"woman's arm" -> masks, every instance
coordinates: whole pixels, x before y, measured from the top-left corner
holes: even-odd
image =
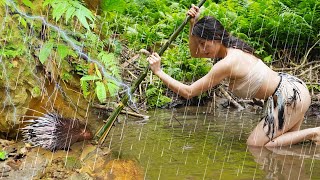
[[[147,60],[149,61],[151,70],[162,80],[167,87],[184,98],[189,99],[195,96],[199,95],[203,92],[206,91],[216,85],[220,82],[225,78],[230,76],[230,67],[228,59],[224,59],[215,64],[211,69],[208,74],[203,77],[195,82],[191,85],[186,85],[174,79],[161,70],[160,65],[161,59],[157,53],[154,53],[150,56],[149,56]]]

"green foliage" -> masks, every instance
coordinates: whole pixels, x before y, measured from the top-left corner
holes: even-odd
[[[171,1],[149,0],[147,1],[126,1],[126,10],[122,13],[114,13],[109,11],[105,11],[105,15],[101,15],[106,19],[102,19],[107,23],[103,27],[103,31],[111,35],[112,33],[120,34],[129,41],[129,46],[134,49],[138,50],[142,48],[146,48],[146,45],[151,45],[158,42],[161,43],[160,41],[167,37],[173,32],[177,25],[181,23],[185,17],[186,10],[181,6],[183,5]]]
[[[22,0],[23,4],[32,9],[36,8],[35,7],[31,1],[29,0]]]
[[[200,78],[206,74],[208,73],[212,66],[212,63],[205,58],[190,58],[189,50],[187,46],[184,46],[180,47],[175,47],[167,50],[164,55],[164,58],[162,58],[162,65],[165,71],[171,76],[178,80],[190,82]]]
[[[0,52],[0,56],[6,58],[14,58],[23,56],[25,53],[26,48],[25,47],[23,44],[18,44],[13,42],[9,42]]]
[[[39,59],[42,64],[46,63],[45,62],[48,58],[51,53],[51,52],[53,48],[53,44],[52,42],[48,42],[44,44],[41,49],[39,55]]]
[[[82,25],[88,30],[90,30],[90,27],[88,21],[94,22],[94,16],[92,12],[84,6],[79,1],[73,0],[45,0],[43,4],[43,6],[47,6],[48,5],[52,6],[53,9],[52,14],[54,20],[55,18],[55,21],[59,21],[62,17],[64,15],[66,23],[75,16],[76,16]]]
[[[72,79],[72,74],[69,73],[64,71],[65,72],[62,72],[61,78],[63,81],[70,82],[68,81]]]
[[[71,55],[69,56],[76,57],[77,55],[77,54],[67,46],[63,44],[58,44],[56,49],[58,54],[59,55],[61,59],[63,59],[68,56]]]
[[[108,95],[112,97],[117,95],[119,88],[117,81],[121,81],[120,71],[118,67],[119,64],[118,64],[114,54],[110,53],[101,52],[98,56],[99,60],[107,71],[103,73],[106,76],[102,76],[101,72],[102,68],[99,68],[95,63],[95,74],[93,75],[84,75],[81,79],[81,87],[83,92],[86,98],[90,93],[90,89],[95,89],[95,92],[98,99],[101,103],[105,102],[105,101],[107,97],[107,93],[108,91]],[[91,86],[90,87],[90,83],[85,83],[91,81],[95,81],[95,87]],[[114,78],[109,78],[112,77]]]
[[[116,59],[114,54],[112,53],[101,52],[100,54],[99,52],[98,58],[100,61],[104,66],[107,71],[107,75],[114,77],[118,80],[122,79],[121,78],[120,74],[119,65],[117,59]]]
[[[41,94],[41,90],[39,86],[35,86],[35,88],[34,86],[31,92],[32,97],[39,97]]]
[[[106,89],[104,83],[103,83],[99,81],[97,82],[96,83],[96,87],[95,89],[97,97],[101,103],[105,102],[107,97],[106,93]]]
[[[5,5],[7,1],[5,0],[0,0],[0,7]]]
[[[256,54],[257,54],[264,58],[268,57],[276,52],[276,49],[291,49],[296,48],[296,53],[301,57],[305,52],[305,45],[310,43],[310,39],[315,39],[319,31],[320,23],[320,5],[319,1],[312,0],[292,1],[288,1],[270,0],[245,1],[223,0],[219,4],[213,3],[209,3],[209,6],[205,10],[204,14],[212,15],[222,22],[226,29],[234,35],[246,41],[256,49]],[[265,59],[270,62],[269,58]]]
[[[104,0],[102,1],[101,2],[101,9],[104,11],[109,12],[113,11],[122,13],[125,9],[126,5],[126,2],[123,0]]]
[[[8,155],[6,151],[0,151],[0,160],[4,161],[5,160],[8,158]]]
[[[151,107],[162,107],[167,104],[171,102],[172,101],[169,97],[162,95],[163,91],[163,89],[155,86],[154,85],[150,85],[150,86],[146,92],[147,102],[150,108]]]
[[[267,63],[271,63],[272,61],[273,60],[271,55],[270,55],[266,57],[264,57],[263,61]]]
[[[119,88],[118,83],[112,80],[110,80],[107,82],[107,86],[110,96],[114,97],[115,96],[116,96],[119,90]]]
[[[311,90],[313,89],[319,92],[320,92],[320,85],[314,84],[312,85],[307,85],[308,89]]]
[[[87,75],[88,73],[88,64],[81,62],[83,63],[79,62],[81,63],[77,62],[79,63],[72,63],[74,69],[73,71],[77,74],[83,76]]]
[[[0,54],[4,58],[11,59],[33,54],[38,55],[40,62],[44,64],[52,53],[52,59],[59,68],[60,77],[65,81],[70,81],[74,75],[79,76],[81,88],[84,96],[96,97],[102,104],[108,97],[117,96],[119,88],[117,81],[121,81],[121,72],[119,65],[118,58],[123,51],[125,46],[132,50],[138,51],[142,48],[154,51],[158,51],[160,47],[183,20],[190,4],[197,4],[198,0],[181,0],[177,1],[161,0],[111,0],[101,1],[101,14],[95,15],[83,5],[83,1],[71,0],[49,0],[39,1],[23,0],[21,5],[28,14],[32,14],[39,6],[44,15],[49,13],[48,20],[57,22],[75,44],[82,48],[83,52],[88,54],[91,58],[100,62],[99,66],[95,65],[93,70],[89,68],[91,62],[82,60],[61,37],[58,33],[49,28],[45,29],[40,21],[31,20],[17,14],[6,17],[7,28],[0,33],[3,37],[1,42],[5,42]],[[285,0],[243,0],[239,1],[233,0],[222,0],[217,3],[213,1],[207,1],[202,14],[214,16],[224,25],[229,32],[247,42],[256,49],[256,53],[267,63],[274,61],[274,55],[280,50],[295,47],[294,51],[301,56],[311,43],[313,44],[320,30],[320,2],[316,0],[303,0],[299,1]],[[193,82],[207,73],[213,64],[207,59],[197,59],[189,57],[188,38],[189,29],[185,28],[162,57],[162,64],[164,71],[178,80],[186,82]],[[152,84],[147,91],[148,105],[155,107],[160,107],[172,100],[163,95],[167,87],[160,85],[156,87]],[[77,32],[76,23],[87,29],[86,33]],[[6,4],[6,0],[0,0],[0,7]],[[34,88],[35,94],[38,94],[38,89]],[[139,64],[148,65],[144,61]],[[39,51],[39,44],[43,44]],[[39,35],[45,35],[42,39]],[[31,31],[33,35],[28,35]]]
[[[81,80],[80,83],[82,92],[85,98],[87,98],[90,93],[89,84],[87,81],[83,80]]]

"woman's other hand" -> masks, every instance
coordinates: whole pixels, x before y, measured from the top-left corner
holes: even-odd
[[[192,7],[188,10],[187,15],[189,15],[191,17],[190,21],[193,25],[194,23],[198,18],[200,15],[200,8],[192,4]]]
[[[160,71],[161,73],[161,57],[155,52],[151,54],[147,59],[150,65],[150,68],[155,75],[157,75]]]

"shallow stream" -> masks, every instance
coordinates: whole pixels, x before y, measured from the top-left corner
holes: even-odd
[[[222,110],[213,110],[206,107],[183,107],[183,108],[167,110],[158,109],[148,112],[150,120],[134,120],[129,117],[125,120],[120,121],[111,131],[107,139],[113,158],[125,160],[127,159],[134,160],[141,166],[144,179],[221,179],[225,180],[230,179],[320,179],[320,148],[313,144],[308,142],[290,147],[273,149],[261,148],[251,148],[246,145],[246,139],[255,126],[262,117],[263,113],[249,112],[240,112],[228,109]],[[314,118],[308,118],[303,122],[302,129],[312,127],[319,126],[320,119]]]

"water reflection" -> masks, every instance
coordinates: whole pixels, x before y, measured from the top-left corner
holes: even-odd
[[[311,179],[314,165],[314,160],[319,160],[320,154],[320,149],[311,144],[306,146],[302,145],[297,145],[290,147],[267,148],[265,147],[254,147],[248,146],[248,149],[254,157],[255,162],[259,163],[259,168],[264,170],[266,172],[265,179],[288,179],[292,180],[299,179]],[[308,169],[305,161],[309,161],[311,160],[311,165]]]

